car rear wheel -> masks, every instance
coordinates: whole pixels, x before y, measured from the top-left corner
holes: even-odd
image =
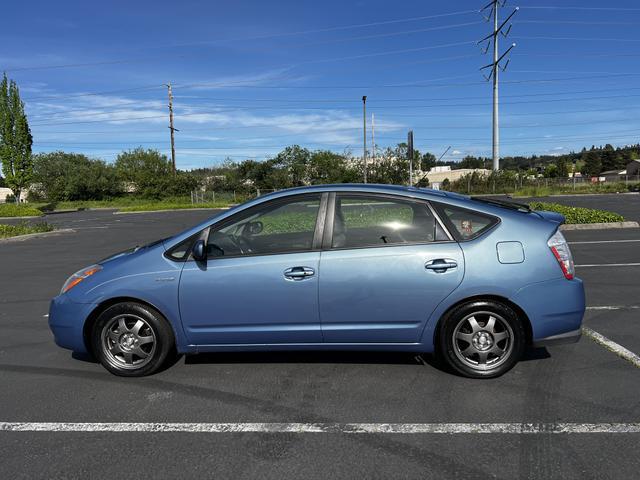
[[[439,352],[448,366],[461,375],[472,378],[491,378],[499,376],[511,369],[521,357],[524,351],[526,340],[526,334],[521,321],[513,310],[506,305],[493,301],[474,301],[458,306],[447,314],[439,330]]]
[[[145,305],[131,302],[112,305],[99,315],[93,327],[91,340],[94,352],[101,363],[106,369],[115,375],[133,377],[149,375],[159,370],[173,353],[175,344],[173,332],[165,318],[156,310]]]

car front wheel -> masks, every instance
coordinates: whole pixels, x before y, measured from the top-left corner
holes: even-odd
[[[472,378],[491,378],[499,376],[511,369],[521,357],[524,351],[526,340],[526,335],[521,321],[513,310],[502,303],[491,301],[474,301],[460,305],[447,314],[439,330],[439,351],[448,366],[461,375]]]
[[[130,302],[115,304],[108,308],[98,316],[92,331],[92,342],[93,350],[101,363],[106,369],[115,375],[133,377],[149,375],[159,370],[165,363],[173,351],[175,343],[172,329],[162,315],[154,309],[142,304]]]

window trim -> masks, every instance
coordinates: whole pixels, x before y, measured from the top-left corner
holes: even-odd
[[[376,193],[356,191],[357,192],[345,191],[333,192],[330,194],[327,207],[324,233],[322,241],[322,251],[336,251],[395,247],[451,243],[456,241],[447,227],[440,218],[438,214],[429,201],[425,199],[384,193]],[[332,246],[336,199],[337,195],[340,195],[352,197],[356,196],[367,197],[377,197],[382,199],[397,200],[425,205],[443,230],[448,238],[448,240],[443,240],[427,242],[413,242],[393,243],[378,245],[339,247]]]
[[[291,195],[260,203],[251,207],[242,210],[220,221],[211,223],[206,228],[189,238],[207,240],[211,229],[214,228],[218,229],[223,228],[235,222],[239,216],[251,216],[250,211],[264,209],[276,205],[296,202],[307,198],[319,201],[318,213],[314,229],[311,249],[284,251],[268,253],[259,253],[234,255],[230,255],[207,258],[207,262],[223,259],[240,258],[251,258],[261,256],[268,256],[301,253],[307,253],[321,250],[321,241],[327,205],[328,192],[311,192],[306,193]],[[186,259],[179,260],[169,257],[172,261],[180,262],[195,261],[190,252]]]
[[[457,242],[462,243],[475,240],[487,234],[498,226],[501,222],[501,218],[497,216],[469,208],[446,204],[439,202],[430,202],[433,204],[433,208],[437,211],[445,224]],[[491,219],[492,223],[491,225],[473,235],[467,238],[463,238],[456,227],[444,211],[445,207],[450,207],[465,211]]]

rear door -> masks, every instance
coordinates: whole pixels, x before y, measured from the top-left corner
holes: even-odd
[[[464,258],[461,249],[444,228],[426,202],[402,197],[368,194],[338,193],[330,196],[320,264],[319,304],[321,325],[325,343],[417,343],[425,323],[437,305],[460,284],[464,273]]]

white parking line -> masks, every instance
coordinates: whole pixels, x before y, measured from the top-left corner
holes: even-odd
[[[597,343],[603,346],[620,357],[628,361],[636,367],[640,368],[640,356],[611,340],[597,332],[587,327],[582,327],[582,332],[587,336]]]
[[[587,306],[586,309],[589,310],[616,310],[635,309],[640,309],[640,306],[636,305],[632,305],[634,306]]]
[[[575,265],[576,268],[597,267],[615,267],[636,266],[640,266],[640,263],[619,263],[617,264],[591,264]]]
[[[355,434],[591,434],[602,433],[607,434],[640,433],[640,423],[228,423],[78,423],[56,422],[0,422],[0,431],[11,432],[110,432],[118,433],[125,432],[143,432],[162,433],[173,432],[196,433],[322,433]]]
[[[640,239],[625,239],[621,240],[612,240],[590,241],[578,241],[568,242],[569,245],[586,244],[594,244],[619,243],[623,243],[640,242]]]

